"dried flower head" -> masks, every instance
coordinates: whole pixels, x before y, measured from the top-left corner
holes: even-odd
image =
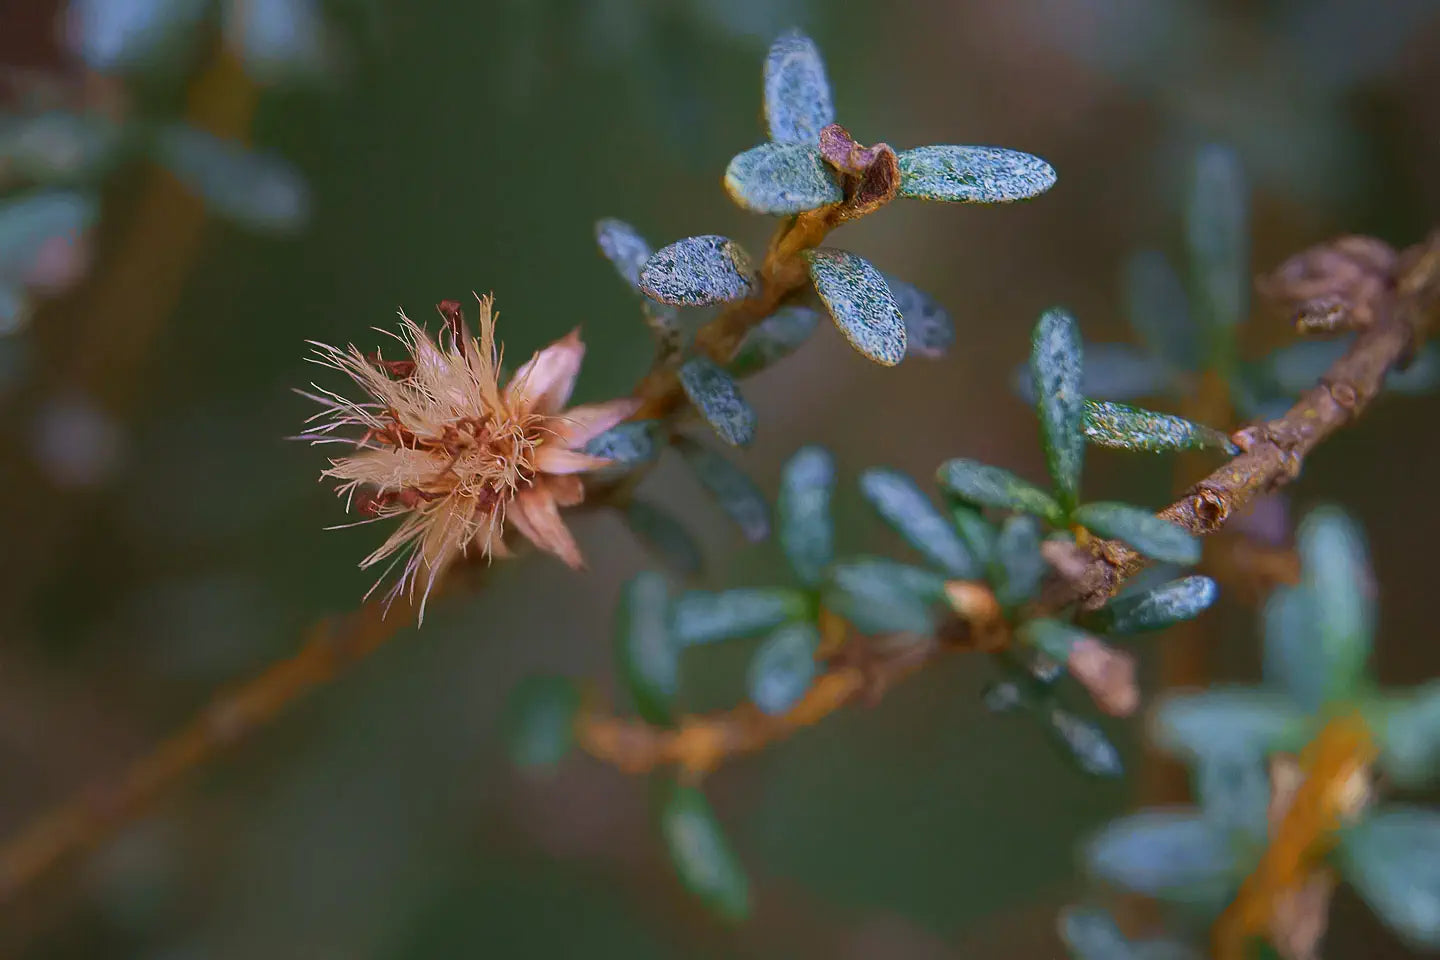
[[[403,560],[402,572],[388,599],[421,587],[421,608],[441,573],[453,560],[473,550],[485,555],[505,553],[503,534],[507,521],[531,542],[577,568],[584,560],[558,510],[581,502],[585,493],[578,474],[610,462],[581,452],[589,441],[634,413],[638,401],[628,398],[565,410],[585,352],[576,330],[537,353],[500,387],[502,354],[495,340],[491,297],[479,298],[478,337],[469,335],[459,304],[449,300],[438,306],[445,325],[436,339],[402,313],[398,339],[407,357],[398,361],[316,343],[313,361],[352,377],[369,398],[358,402],[317,387],[321,395],[306,394],[324,406],[302,438],[317,443],[343,443],[355,450],[332,461],[322,475],[339,481],[337,492],[369,522],[399,517],[400,523],[383,544],[360,563],[363,569],[389,559],[385,573]]]

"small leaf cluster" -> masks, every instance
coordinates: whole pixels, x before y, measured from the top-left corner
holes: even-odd
[[[1198,807],[1146,810],[1112,822],[1088,842],[1083,855],[1090,872],[1106,883],[1168,903],[1190,920],[1216,918],[1254,869],[1274,836],[1272,765],[1280,756],[1299,755],[1301,772],[1311,776],[1327,728],[1349,723],[1369,740],[1360,773],[1335,788],[1354,798],[1354,808],[1332,825],[1318,863],[1349,883],[1393,931],[1417,948],[1436,949],[1440,938],[1440,811],[1413,806],[1370,803],[1378,773],[1393,787],[1416,788],[1433,784],[1440,773],[1440,690],[1434,683],[1412,690],[1378,689],[1368,670],[1375,620],[1374,590],[1362,537],[1355,523],[1337,508],[1320,508],[1307,516],[1297,533],[1304,574],[1299,585],[1277,589],[1264,610],[1263,686],[1221,687],[1171,696],[1156,709],[1152,733],[1159,746],[1189,764]],[[1104,917],[1084,910],[1063,923],[1074,955],[1085,960],[1123,960],[1152,954],[1109,933]]]

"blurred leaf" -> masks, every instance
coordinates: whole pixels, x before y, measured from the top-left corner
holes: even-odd
[[[321,11],[314,0],[234,0],[225,7],[224,32],[227,43],[239,54],[249,75],[261,83],[276,83],[319,74],[325,66],[326,29]]]
[[[759,648],[751,661],[748,674],[748,690],[751,701],[764,713],[771,715],[783,714],[802,698],[811,686],[817,671],[815,654],[820,642],[819,631],[811,623],[792,623],[781,627],[771,634]]]
[[[1055,170],[1042,159],[1016,150],[981,146],[931,145],[904,151],[898,155],[901,177],[899,196],[919,199],[974,203],[999,203],[1031,198],[1047,191],[1057,182]]]
[[[676,573],[685,578],[696,576],[703,567],[703,559],[700,549],[682,523],[669,512],[650,502],[637,498],[630,501],[625,510],[625,522],[650,553]]]
[[[876,363],[889,366],[899,363],[906,354],[907,338],[903,317],[880,272],[864,259],[845,251],[831,248],[816,248],[803,253],[809,264],[810,275],[820,296],[836,325],[855,349]]]
[[[652,254],[651,246],[634,227],[625,221],[614,218],[605,218],[596,222],[595,229],[596,239],[602,253],[614,266],[621,277],[632,287],[639,291],[641,270]]]
[[[1084,456],[1082,373],[1082,348],[1078,328],[1073,318],[1062,309],[1051,309],[1043,314],[1033,330],[1030,366],[1047,463],[1061,506],[1072,511],[1078,502],[1078,494]]]
[[[1082,623],[1097,632],[1113,634],[1131,634],[1159,630],[1180,622],[1194,618],[1212,605],[1218,594],[1217,583],[1208,577],[1196,575],[1174,580],[1154,588],[1113,599],[1099,610],[1086,616]]]
[[[32,116],[14,117],[0,116],[0,170],[26,179],[45,183],[66,182],[97,177],[108,169],[116,158],[122,142],[121,128],[109,119],[97,114],[80,114],[52,111]]]
[[[704,355],[692,357],[682,365],[678,374],[682,388],[703,418],[708,422],[722,440],[732,445],[741,446],[749,444],[753,439],[756,426],[756,413],[741,394],[737,383],[729,374]]]
[[[654,460],[661,448],[657,441],[657,433],[661,425],[659,421],[653,420],[624,421],[589,441],[583,450],[586,454],[611,460],[611,465],[600,469],[607,473],[622,474],[639,465]]]
[[[1197,309],[1201,321],[1217,337],[1218,331],[1232,329],[1248,316],[1248,299],[1251,280],[1249,272],[1250,257],[1246,182],[1238,157],[1229,148],[1212,144],[1200,149],[1195,157],[1185,211],[1186,235]]]
[[[935,624],[933,609],[944,597],[944,578],[927,570],[879,558],[864,557],[836,562],[831,568],[829,582],[822,598],[823,605],[846,619],[861,633],[870,635],[894,632],[929,633]]]
[[[148,65],[155,60],[178,54],[183,46],[195,37],[210,5],[210,0],[71,0],[67,12],[66,34],[71,45],[89,66],[100,71],[122,70]]]
[[[1234,455],[1240,451],[1221,431],[1175,416],[1118,403],[1087,400],[1084,406],[1084,434],[1089,441],[1103,447],[1144,452],[1163,452],[1189,450],[1216,449]]]
[[[28,321],[29,307],[28,302],[19,287],[0,283],[0,338],[13,333],[22,327]],[[0,354],[0,394],[11,386],[14,372],[10,367],[10,357],[6,354]]]
[[[886,273],[883,277],[903,317],[907,338],[907,356],[920,356],[933,359],[945,356],[955,341],[955,329],[950,315],[937,300],[914,285]]]
[[[822,58],[814,42],[799,32],[793,30],[779,36],[771,47],[764,64],[764,108],[770,139],[780,143],[818,144],[820,130],[836,120],[830,87]]]
[[[74,248],[80,244],[82,236],[93,225],[98,207],[91,197],[76,192],[46,189],[33,191],[0,200],[0,283],[21,287],[34,280],[37,273],[42,272],[42,257],[49,243],[60,242]]]
[[[1096,724],[1059,707],[1051,706],[1043,709],[1043,718],[1052,740],[1080,770],[1088,775],[1110,779],[1123,776],[1124,768],[1119,753],[1106,735]]]
[[[937,472],[937,482],[947,493],[969,504],[1025,512],[1039,516],[1054,524],[1061,523],[1063,515],[1060,506],[1044,491],[1004,469],[963,458],[957,458],[944,462]]]
[[[1032,598],[1038,590],[1046,570],[1046,563],[1040,551],[1040,532],[1033,516],[1009,516],[1002,525],[995,546],[993,565],[997,580],[996,595],[1003,608],[1012,608]]]
[[[762,493],[749,477],[718,453],[687,438],[677,438],[674,444],[695,476],[739,527],[746,538],[753,542],[764,540],[770,533],[769,507]]]
[[[1068,908],[1062,911],[1060,919],[1060,936],[1068,947],[1074,960],[1200,960],[1201,954],[1184,944],[1167,940],[1149,940],[1134,942],[1125,937],[1107,912],[1094,908]]]
[[[619,674],[623,677],[640,716],[650,724],[667,725],[673,723],[673,707],[679,684],[678,649],[670,634],[669,600],[668,589],[663,575],[646,570],[636,575],[623,588],[617,610],[616,629],[616,651]]]
[[[965,504],[956,502],[950,504],[951,522],[977,563],[982,568],[987,569],[993,560],[998,532],[994,526],[981,515],[979,511]]]
[[[728,366],[733,376],[743,377],[758,371],[787,356],[806,342],[818,325],[821,315],[811,308],[800,306],[787,306],[779,309],[749,331]]]
[[[1354,336],[1343,336],[1331,339],[1309,339],[1299,340],[1274,350],[1256,364],[1255,373],[1270,387],[1291,399],[1314,387],[1353,343]],[[1384,389],[1403,394],[1421,394],[1431,392],[1440,382],[1440,347],[1433,343],[1422,346],[1409,368],[1390,372],[1386,379]]]
[[[153,146],[155,159],[204,200],[214,212],[251,229],[281,232],[295,231],[308,220],[310,203],[308,189],[302,177],[289,163],[278,156],[250,151],[237,141],[222,140],[200,129],[182,125],[166,125],[157,132]]]
[[[1194,371],[1200,367],[1201,351],[1196,328],[1189,314],[1189,305],[1183,283],[1164,254],[1157,250],[1148,249],[1135,252],[1126,262],[1123,282],[1127,317],[1130,326],[1142,343],[1159,358],[1177,370]]]
[[[574,683],[566,678],[550,676],[530,676],[523,679],[512,691],[505,718],[506,740],[512,760],[516,765],[527,768],[553,768],[562,760],[574,744],[575,734],[574,726],[581,702],[580,694]]]
[[[672,862],[685,887],[709,908],[726,920],[736,922],[745,919],[749,911],[748,881],[739,862],[730,847],[707,800],[698,788],[676,784],[671,789],[662,811],[661,828]]]
[[[1324,698],[1327,702],[1355,697],[1366,680],[1366,668],[1370,653],[1374,621],[1373,592],[1363,536],[1355,523],[1339,508],[1321,507],[1307,515],[1297,530],[1297,545],[1302,565],[1302,582],[1314,605],[1316,633],[1311,640],[1309,656],[1320,658],[1325,665]]]
[[[861,474],[860,485],[863,495],[886,522],[913,547],[951,576],[960,579],[977,579],[981,574],[981,566],[972,555],[953,526],[942,516],[929,499],[906,474],[886,468],[872,468]]]
[[[703,235],[683,239],[660,249],[647,260],[640,273],[640,289],[648,296],[663,303],[685,306],[699,306],[743,299],[751,292],[752,270],[748,256],[738,245],[722,236]]]
[[[1263,675],[1266,681],[1281,686],[1292,700],[1309,712],[1317,712],[1325,698],[1326,674],[1324,658],[1317,655],[1318,626],[1315,621],[1317,614],[1308,590],[1302,587],[1282,586],[1273,590],[1264,607]]]
[[[1231,831],[1257,845],[1263,844],[1268,832],[1268,818],[1272,787],[1264,755],[1257,752],[1229,753],[1215,751],[1196,761],[1193,780],[1195,793],[1207,819],[1226,830]]]
[[[811,611],[810,600],[798,590],[776,587],[763,588],[735,588],[719,591],[688,590],[676,599],[671,615],[671,623],[676,642],[683,646],[693,646],[752,636],[768,631],[786,622],[810,617]]]
[[[1169,901],[1208,905],[1224,901],[1238,880],[1238,871],[1224,830],[1197,812],[1151,809],[1112,821],[1087,843],[1085,857],[1089,870],[1096,876],[1120,888]]]
[[[1095,502],[1082,505],[1074,513],[1074,521],[1102,537],[1121,540],[1141,554],[1155,560],[1184,565],[1197,564],[1201,555],[1201,541],[1181,527],[1142,508],[1111,502]]]
[[[772,142],[760,145],[734,156],[725,171],[724,186],[733,201],[742,208],[760,214],[791,215],[843,201],[844,195],[829,167],[822,158],[816,145]]]
[[[1085,631],[1068,623],[1046,618],[1035,618],[1024,622],[1018,629],[1016,635],[1021,642],[1041,652],[1058,664],[1065,664],[1069,659],[1072,646],[1078,641],[1090,639],[1090,635]]]
[[[1342,833],[1337,853],[1342,875],[1390,928],[1417,949],[1433,950],[1440,947],[1440,812],[1415,807],[1393,806],[1380,809]]]
[[[1214,687],[1194,693],[1167,695],[1153,712],[1150,736],[1157,746],[1174,755],[1189,759],[1222,756],[1263,756],[1274,752],[1294,750],[1303,745],[1311,730],[1311,719],[1284,695],[1260,688],[1238,687]]]
[[[1083,344],[1084,366],[1081,376],[1081,391],[1089,399],[1122,401],[1173,393],[1177,385],[1176,373],[1159,358],[1127,344],[1105,343]],[[1036,398],[1029,363],[1019,365],[1012,375],[1012,386],[1016,394],[1026,402],[1033,405]]]
[[[1381,750],[1379,765],[1388,777],[1403,788],[1418,788],[1432,785],[1440,776],[1440,681],[1432,681],[1413,692],[1397,698],[1388,698],[1382,716],[1373,724]]]
[[[801,582],[811,586],[818,585],[834,556],[834,526],[830,511],[830,505],[835,483],[835,465],[832,456],[822,447],[810,446],[801,449],[787,461],[782,471],[777,506],[780,542],[786,556]]]
[[[1419,348],[1409,366],[1403,369],[1392,370],[1385,380],[1385,390],[1403,394],[1423,394],[1433,392],[1440,384],[1440,345],[1430,341]]]

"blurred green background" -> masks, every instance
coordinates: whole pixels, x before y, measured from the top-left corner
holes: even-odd
[[[323,81],[262,90],[249,138],[289,159],[310,183],[310,222],[294,236],[255,236],[215,220],[193,236],[155,198],[149,169],[127,169],[109,180],[89,276],[0,343],[3,628],[0,652],[0,832],[116,771],[227,685],[296,650],[307,623],[356,606],[372,579],[354,565],[376,543],[374,528],[326,532],[344,514],[317,477],[324,453],[286,440],[312,410],[290,390],[312,379],[305,339],[373,346],[400,306],[423,318],[438,300],[494,291],[509,357],[520,359],[579,323],[590,348],[578,399],[625,393],[647,367],[652,349],[633,297],[595,250],[591,224],[602,215],[630,219],[657,245],[688,234],[725,233],[759,251],[772,226],[731,206],[718,182],[729,156],[759,141],[760,60],[773,34],[799,24],[825,52],[841,120],[862,142],[1000,144],[1040,154],[1060,171],[1052,193],[1014,208],[898,204],[841,234],[843,244],[935,294],[955,317],[960,339],[947,359],[878,369],[828,331],[746,388],[762,424],[742,463],[771,492],[781,461],[803,442],[829,445],[847,475],[884,463],[927,477],[941,459],[961,454],[1041,475],[1033,417],[1007,386],[1038,311],[1058,302],[1074,309],[1089,340],[1123,340],[1118,274],[1126,253],[1144,244],[1178,253],[1180,192],[1186,157],[1206,139],[1233,143],[1253,178],[1255,271],[1339,232],[1368,232],[1405,245],[1436,224],[1440,196],[1440,3],[1124,0],[844,3],[815,0],[516,0],[468,4],[371,0],[335,4],[337,55]],[[711,795],[754,879],[755,919],[735,930],[710,918],[675,883],[648,818],[647,784],[578,758],[549,780],[527,780],[508,766],[496,728],[508,689],[535,669],[595,677],[609,690],[611,604],[620,583],[648,561],[616,518],[589,514],[576,524],[592,569],[582,577],[543,556],[496,567],[483,596],[447,599],[411,630],[171,794],[112,843],[0,911],[0,946],[18,956],[187,958],[320,957],[1059,957],[1054,911],[1084,890],[1071,856],[1076,838],[1133,799],[1135,784],[1089,782],[1053,754],[1033,722],[985,714],[976,697],[988,668],[959,658],[713,778]],[[1402,684],[1440,673],[1431,613],[1439,400],[1391,397],[1321,451],[1294,490],[1298,505],[1335,499],[1365,522],[1381,585],[1380,678]],[[667,460],[645,489],[686,516],[707,547],[706,585],[761,583],[781,565],[774,547],[747,547],[679,466]],[[0,0],[0,61],[27,70],[80,71],[51,39],[59,3]],[[1094,454],[1087,488],[1158,507],[1174,494],[1164,462]],[[1232,601],[1203,620],[1218,676],[1252,677],[1257,661],[1253,611]],[[741,690],[741,651],[703,651],[687,669],[694,704],[729,703]],[[1340,899],[1329,956],[1404,956],[1346,896]],[[844,543],[855,550],[896,548],[848,489],[839,502]],[[188,72],[145,89],[156,109],[179,109]],[[1248,332],[1257,351],[1290,336],[1284,318],[1256,318]],[[1109,725],[1134,763],[1140,723]]]

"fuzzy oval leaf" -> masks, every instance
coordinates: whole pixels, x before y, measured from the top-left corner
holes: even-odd
[[[750,330],[728,365],[729,370],[735,377],[744,377],[763,369],[793,352],[807,341],[819,324],[820,314],[809,307],[787,306],[779,309]]]
[[[288,232],[298,229],[308,220],[310,207],[308,187],[298,171],[289,163],[276,155],[252,151],[235,141],[223,140],[197,128],[181,125],[167,125],[157,132],[152,148],[155,159],[205,202],[215,213],[250,229],[274,232]]]
[[[784,714],[802,698],[811,685],[817,672],[815,654],[820,642],[819,631],[811,623],[792,623],[781,627],[769,636],[756,652],[750,663],[747,679],[749,698],[762,712],[771,715]]]
[[[1085,626],[1098,632],[1124,635],[1160,630],[1179,622],[1192,619],[1211,606],[1218,595],[1218,585],[1208,577],[1196,575],[1174,580],[1156,587],[1118,597],[1085,619]]]
[[[1069,623],[1046,618],[1037,618],[1023,622],[1016,632],[1016,637],[1023,643],[1042,653],[1057,664],[1064,664],[1069,660],[1071,649],[1076,642],[1090,639],[1090,635],[1085,631]]]
[[[1218,756],[1266,755],[1273,752],[1294,749],[1302,745],[1310,730],[1308,715],[1282,694],[1258,688],[1235,688],[1215,687],[1197,693],[1168,695],[1158,706],[1152,715],[1151,738],[1158,747],[1176,756],[1191,759]]]
[[[1208,820],[1258,847],[1266,838],[1268,826],[1268,811],[1272,790],[1271,779],[1265,757],[1258,753],[1225,753],[1216,751],[1194,762],[1193,791]]]
[[[955,502],[949,505],[951,522],[977,563],[982,568],[988,568],[993,561],[998,531],[979,511],[963,503]]]
[[[758,542],[768,537],[770,529],[770,516],[769,507],[762,492],[747,475],[723,456],[711,449],[686,438],[680,438],[673,443],[697,479],[738,526],[749,541]]]
[[[72,0],[67,9],[66,36],[71,45],[90,67],[100,71],[124,70],[148,64],[154,60],[177,52],[197,31],[210,6],[209,0]]]
[[[1387,703],[1379,722],[1371,724],[1376,730],[1381,751],[1379,765],[1388,777],[1401,787],[1413,789],[1429,786],[1440,778],[1440,682],[1432,681],[1412,693]]]
[[[956,336],[952,317],[937,300],[914,285],[886,273],[883,277],[903,317],[907,336],[907,355],[936,359],[945,355],[953,345]]]
[[[903,317],[881,273],[866,260],[846,251],[830,248],[818,248],[804,252],[815,287],[836,325],[855,349],[876,363],[888,366],[898,364],[905,356],[908,341]]]
[[[764,111],[770,138],[779,143],[817,144],[821,130],[836,120],[831,90],[819,50],[810,38],[793,29],[781,35],[770,47],[764,66]]]
[[[1002,524],[996,540],[992,564],[992,579],[996,584],[996,597],[1004,608],[1011,609],[1027,601],[1035,595],[1046,572],[1046,563],[1041,553],[1041,539],[1038,525],[1033,517],[1025,515],[1007,517]]]
[[[1074,516],[1075,521],[1099,536],[1120,540],[1147,557],[1169,563],[1190,565],[1199,561],[1201,554],[1201,541],[1183,528],[1141,508],[1114,502],[1095,502],[1082,505],[1076,510]]]
[[[636,498],[631,500],[625,511],[625,522],[648,552],[682,578],[697,576],[703,567],[703,558],[699,547],[684,526],[673,514],[648,501]]]
[[[1183,282],[1162,252],[1149,249],[1135,252],[1126,262],[1123,280],[1127,321],[1142,343],[1160,359],[1175,369],[1188,371],[1197,369],[1201,360],[1201,350],[1196,328],[1189,315],[1189,304]]]
[[[0,170],[7,170],[20,177],[39,182],[70,181],[97,176],[105,171],[116,157],[122,142],[120,127],[109,119],[95,114],[80,114],[52,111],[32,116],[0,118]]]
[[[736,588],[720,591],[687,591],[676,598],[671,615],[672,632],[676,642],[685,647],[757,635],[789,621],[804,618],[810,613],[810,604],[804,593],[792,589],[775,587],[771,588]]]
[[[904,151],[898,155],[901,178],[899,196],[929,200],[972,203],[1004,203],[1031,198],[1049,190],[1056,182],[1056,171],[1045,161],[1032,155],[1011,149],[983,146],[931,145]]]
[[[1191,172],[1191,182],[1185,208],[1185,226],[1196,305],[1201,323],[1212,330],[1231,329],[1247,317],[1250,284],[1247,186],[1238,157],[1230,148],[1212,144],[1197,152]]]
[[[83,236],[94,223],[98,210],[96,203],[91,197],[77,192],[47,189],[34,191],[0,200],[0,282],[18,288],[35,282],[47,270],[43,260],[49,247],[58,243],[71,251],[79,249]]]
[[[1109,448],[1152,453],[1192,450],[1215,449],[1234,456],[1240,449],[1221,431],[1173,415],[1161,413],[1121,403],[1087,400],[1084,406],[1083,430],[1090,443]]]
[[[0,283],[0,337],[14,333],[28,322],[30,309],[29,304],[18,285]],[[0,353],[0,388],[8,388],[12,386],[15,373],[16,358],[12,355]]]
[[[597,221],[595,227],[596,241],[602,253],[612,264],[621,277],[634,288],[639,289],[641,270],[652,255],[652,249],[643,236],[628,222],[615,218],[604,218]]]
[[[639,287],[646,295],[660,302],[680,306],[701,306],[743,299],[750,294],[752,287],[752,266],[743,249],[727,238],[716,235],[703,235],[683,239],[662,248],[647,260],[640,272]]]
[[[801,449],[788,460],[782,471],[777,506],[780,544],[802,584],[817,585],[834,557],[834,528],[830,507],[836,476],[834,458],[822,447],[810,446]]]
[[[262,83],[273,84],[319,74],[326,64],[327,31],[323,15],[315,0],[247,0],[243,3],[228,4],[225,10],[224,33],[228,44],[241,55],[248,75]]]
[[[943,463],[937,472],[937,482],[949,494],[968,504],[1018,511],[1037,515],[1053,523],[1059,523],[1062,517],[1060,506],[1049,494],[1006,470],[964,458],[956,458]]]
[[[1098,400],[1125,401],[1171,393],[1177,384],[1173,370],[1158,358],[1128,344],[1110,343],[1087,343],[1083,346],[1084,366],[1081,377],[1081,389],[1085,397]],[[1016,394],[1027,403],[1034,405],[1036,396],[1028,362],[1018,366],[1012,375],[1012,386]]]
[[[1391,929],[1413,946],[1428,950],[1440,948],[1440,814],[1432,810],[1399,805],[1380,809],[1343,833],[1337,853],[1342,875]]]
[[[1043,717],[1050,739],[1080,771],[1090,776],[1111,779],[1122,777],[1125,770],[1119,752],[1098,725],[1059,707],[1051,707],[1043,710]]]
[[[642,464],[652,461],[661,450],[656,437],[661,424],[655,420],[624,421],[590,440],[583,449],[586,454],[610,460],[610,464],[591,474],[596,475],[618,476]]]
[[[815,144],[766,143],[736,155],[727,166],[723,182],[727,192],[737,205],[751,212],[774,215],[790,215],[841,202],[845,196]]]
[[[721,439],[732,445],[742,446],[753,442],[757,419],[755,412],[742,395],[738,385],[731,375],[704,355],[690,358],[681,366],[678,375],[683,390],[692,403]]]
[[[1061,505],[1069,510],[1077,505],[1084,450],[1082,373],[1083,367],[1083,352],[1077,324],[1068,312],[1057,308],[1043,313],[1033,330],[1030,368],[1046,459]]]
[[[920,488],[906,474],[886,468],[872,468],[861,474],[860,483],[862,494],[885,522],[904,538],[912,547],[953,577],[961,579],[975,579],[981,575],[981,567],[964,543],[953,525],[947,521]]]
[[[673,721],[673,707],[679,684],[678,648],[671,635],[668,587],[662,575],[646,570],[632,578],[622,590],[616,616],[616,647],[617,665],[641,717],[651,724],[668,725]]]
[[[1236,864],[1225,832],[1198,813],[1178,810],[1151,810],[1133,814],[1111,822],[1089,841],[1083,854],[1090,873],[1122,889],[1173,902],[1209,904],[1227,897],[1238,878]]]
[[[576,719],[581,703],[580,693],[573,681],[555,676],[530,676],[522,680],[511,693],[505,719],[506,741],[512,760],[517,766],[542,769],[554,768],[565,756],[574,744]]]
[[[749,914],[749,894],[748,881],[741,865],[728,843],[709,803],[698,788],[676,784],[671,787],[660,816],[660,827],[673,865],[684,886],[710,909],[729,922],[740,922]]]
[[[822,599],[823,605],[846,619],[862,634],[878,634],[894,632],[928,633],[935,624],[934,607],[943,600],[945,579],[927,570],[879,558],[863,557],[839,562],[832,566]]]
[[[1302,582],[1315,607],[1315,625],[1318,631],[1312,641],[1311,656],[1318,656],[1325,665],[1324,697],[1328,701],[1353,697],[1365,682],[1375,620],[1373,588],[1363,535],[1354,521],[1338,508],[1322,507],[1307,515],[1297,530],[1297,547],[1302,561]]]
[[[1318,711],[1325,699],[1326,667],[1324,657],[1319,654],[1317,612],[1310,591],[1301,586],[1282,586],[1272,591],[1263,611],[1264,638],[1262,662],[1264,680],[1282,687],[1291,699],[1308,711]]]

